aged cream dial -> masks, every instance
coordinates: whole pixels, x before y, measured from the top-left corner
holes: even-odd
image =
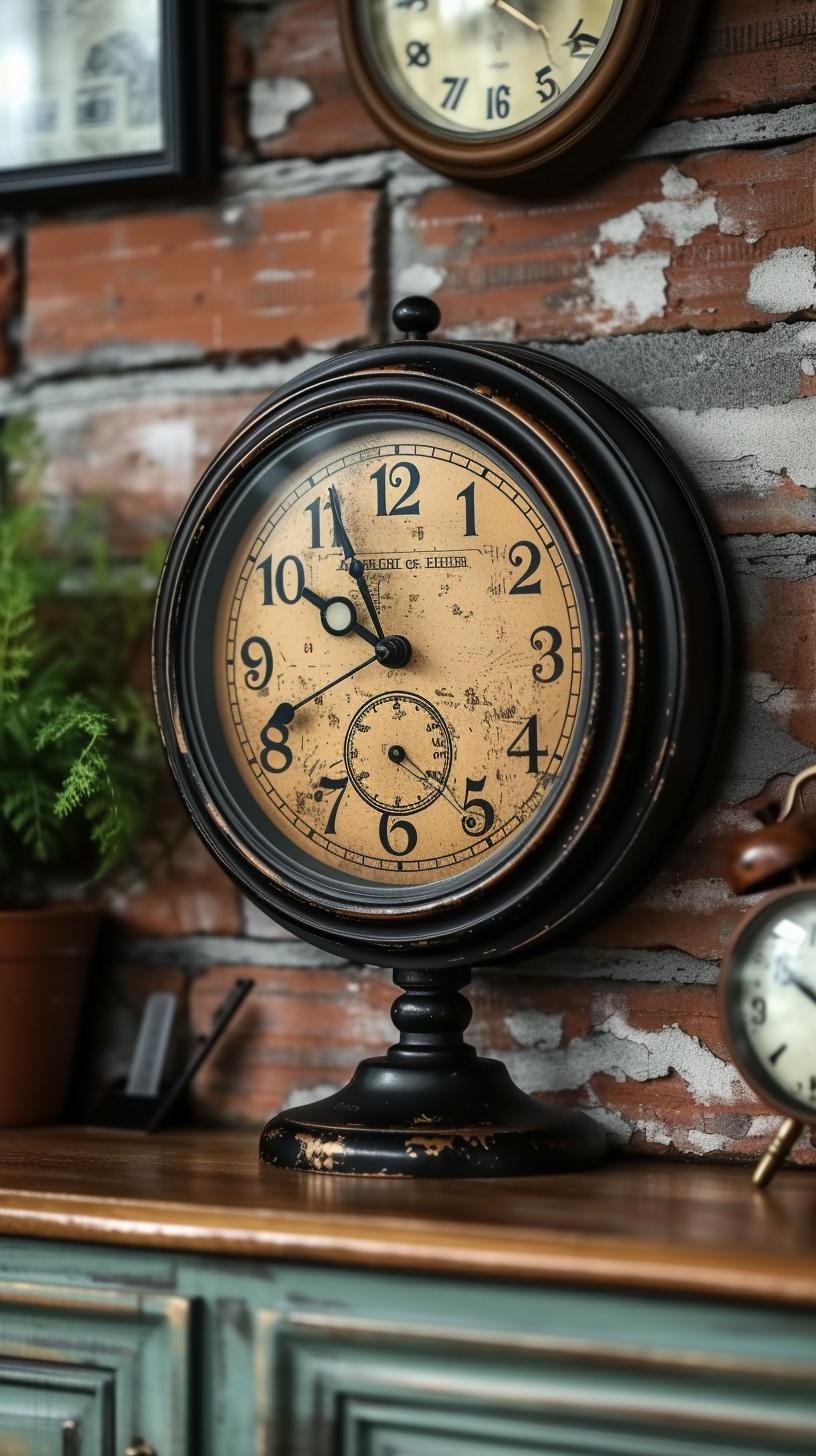
[[[474,139],[513,132],[536,124],[560,108],[584,82],[608,45],[621,7],[621,0],[375,0],[360,4],[360,18],[375,67],[404,106],[424,120],[447,132],[471,135]]]
[[[246,528],[225,575],[214,645],[219,717],[234,761],[255,802],[283,835],[311,859],[375,883],[424,884],[442,880],[506,851],[509,842],[558,802],[582,753],[588,692],[585,658],[587,612],[566,536],[544,498],[492,454],[483,453],[464,433],[420,427],[407,421],[361,430],[350,444],[320,451],[276,486]]]
[[[762,915],[758,923],[745,929],[731,974],[738,978],[729,1016],[742,1043],[747,1042],[754,1059],[754,1078],[773,1093],[800,1104],[804,1115],[816,1115],[816,892],[809,890],[782,898],[771,915]]]

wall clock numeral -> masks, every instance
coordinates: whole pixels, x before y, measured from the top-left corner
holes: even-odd
[[[562,634],[553,626],[542,626],[535,629],[530,639],[532,647],[541,654],[541,660],[532,667],[532,676],[536,681],[545,684],[557,681],[564,672],[564,660],[559,651],[562,646]],[[549,644],[547,644],[544,634],[549,638]]]
[[[541,580],[532,581],[531,579],[538,570],[541,564],[541,552],[538,546],[533,542],[524,540],[516,543],[509,550],[509,560],[512,566],[517,567],[524,566],[525,562],[524,552],[529,555],[529,560],[523,573],[516,583],[510,588],[509,595],[541,594]]]
[[[395,820],[389,826],[389,821],[391,817],[387,812],[381,816],[379,827],[379,837],[381,845],[388,854],[395,858],[403,858],[412,854],[417,844],[418,836],[416,828],[409,820]],[[405,835],[405,844],[398,846],[392,843],[391,836],[396,832]]]
[[[458,108],[469,79],[465,77],[449,77],[443,77],[443,85],[448,88],[442,103],[442,108],[454,111]]]
[[[535,77],[539,98],[543,105],[548,103],[560,94],[560,88],[553,75],[551,66],[544,66],[536,72]]]
[[[470,797],[479,793],[485,788],[486,776],[479,780],[467,779],[465,800],[463,806],[465,813],[462,819],[462,826],[466,834],[472,837],[482,837],[490,831],[495,821],[495,812],[492,805],[485,799]]]
[[[246,686],[253,691],[260,691],[267,687],[273,673],[273,652],[267,641],[260,636],[250,636],[241,647],[241,660],[249,670],[245,675]],[[255,648],[259,649],[260,656],[253,652]]]
[[[408,67],[417,66],[421,68],[427,67],[430,63],[430,43],[417,40],[412,40],[406,46],[406,57]]]
[[[337,797],[333,803],[325,829],[326,835],[334,835],[336,831],[336,822],[339,807],[349,782],[348,777],[334,779],[324,776],[319,779],[319,790],[315,795],[315,799],[322,798],[322,790],[337,793]]]
[[[598,44],[599,38],[580,30],[583,23],[583,16],[577,22],[564,44],[569,50],[570,57],[577,59],[588,59]]]
[[[373,473],[370,478],[377,483],[377,516],[420,515],[420,500],[413,500],[420,482],[420,472],[417,466],[410,462],[400,462],[391,466],[390,472],[385,464]],[[388,510],[386,480],[392,488],[403,491],[400,497]]]
[[[273,556],[266,557],[255,569],[262,574],[263,586],[263,605],[270,606],[274,604],[276,593],[281,602],[291,606],[299,601],[305,585],[305,575],[303,565],[299,558],[293,555],[287,555],[281,559],[274,574],[274,593],[273,589]],[[292,571],[286,569],[291,565],[294,571],[294,584],[292,578]],[[291,588],[293,584],[295,589],[293,594]]]
[[[321,512],[330,510],[328,502],[318,498],[304,508],[304,514],[311,515],[311,547],[315,549],[322,549],[321,518]],[[334,521],[332,545],[336,548],[341,547],[342,544],[338,536],[336,523]]]
[[[547,758],[549,754],[549,748],[538,748],[538,721],[537,714],[533,714],[527,721],[522,730],[514,740],[507,751],[507,757],[527,759],[528,765],[527,772],[534,774],[539,772],[538,758]]]
[[[269,773],[280,773],[289,768],[293,760],[293,754],[288,745],[289,731],[285,725],[275,721],[273,716],[260,733],[260,739],[263,749],[260,755],[260,762],[263,769]],[[282,762],[275,764],[271,763],[271,756],[279,757]],[[272,738],[270,734],[278,734],[277,739]]]
[[[487,88],[486,116],[488,120],[499,119],[506,119],[510,112],[510,99],[511,89],[508,84]]]

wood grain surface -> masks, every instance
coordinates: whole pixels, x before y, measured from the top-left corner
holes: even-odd
[[[1,1234],[430,1272],[682,1292],[816,1306],[816,1178],[805,1172],[782,1172],[768,1193],[753,1191],[747,1170],[621,1160],[588,1174],[471,1183],[390,1181],[298,1175],[259,1166],[256,1135],[207,1130],[173,1131],[153,1137],[61,1127],[0,1132],[0,1230]]]

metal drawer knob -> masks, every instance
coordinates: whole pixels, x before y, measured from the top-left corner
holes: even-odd
[[[157,1454],[152,1446],[145,1442],[140,1438],[136,1438],[126,1449],[124,1456],[157,1456]]]

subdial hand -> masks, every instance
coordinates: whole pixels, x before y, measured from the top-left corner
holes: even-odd
[[[380,640],[385,637],[375,605],[365,577],[365,568],[363,563],[359,560],[347,534],[342,518],[339,498],[335,487],[330,486],[328,491],[329,501],[338,537],[341,543],[345,559],[348,563],[349,574],[356,582],[371,620]]]
[[[407,665],[411,657],[411,644],[403,637],[395,635],[377,641],[375,651],[371,657],[356,665],[295,704],[285,702],[278,705],[271,717],[267,726],[286,726],[292,722],[297,711],[324,694],[337,685],[376,662],[388,668],[400,668]]]
[[[407,772],[415,779],[427,787],[438,790],[440,796],[453,806],[460,815],[464,814],[464,808],[458,802],[450,790],[431,774],[424,771],[416,765],[401,745],[393,745],[388,750],[388,758]]]
[[[368,629],[359,624],[354,604],[344,597],[323,598],[309,588],[304,587],[301,594],[308,603],[320,609],[322,625],[329,634],[335,636],[342,636],[352,632],[371,645],[376,646],[380,639]]]

